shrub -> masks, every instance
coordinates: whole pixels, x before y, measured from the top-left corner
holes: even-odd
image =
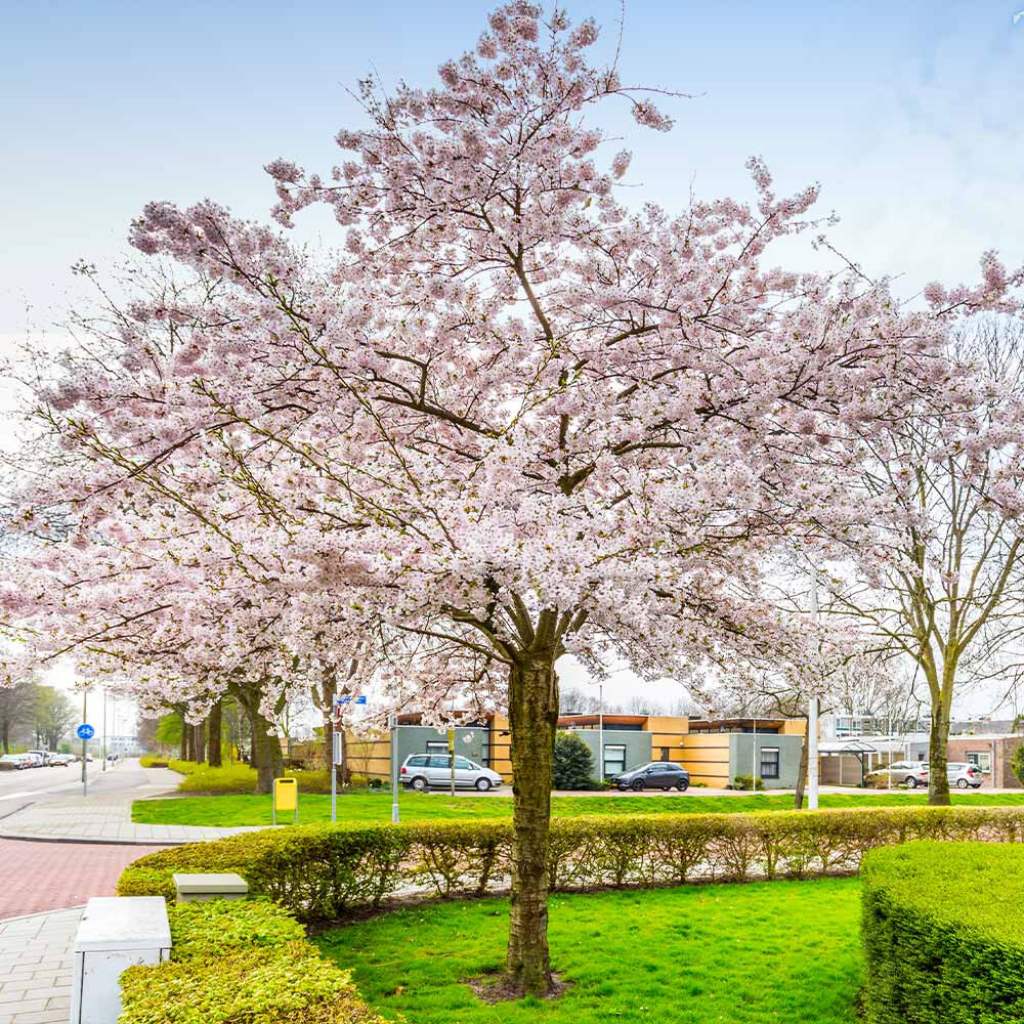
[[[158,755],[146,754],[140,757],[140,766],[144,768],[164,768],[168,767],[169,763],[167,759]]]
[[[593,757],[589,748],[582,738],[572,732],[559,732],[556,736],[554,744],[553,787],[560,790],[582,790],[595,788]]]
[[[753,790],[755,781],[753,776],[748,774],[739,774],[734,777],[732,782],[727,788],[743,791]],[[762,780],[759,776],[756,781],[758,790],[762,790],[765,788]]]
[[[867,977],[864,994],[864,1019],[870,1024],[975,1024],[1007,1024],[1024,1020],[1024,927],[1018,910],[1024,897],[1024,849],[1016,845],[992,846],[922,842],[871,853],[863,865],[864,891],[863,935],[867,964]]]
[[[172,759],[167,766],[184,776],[177,788],[182,792],[213,794],[251,794],[256,792],[257,776],[255,768],[243,763],[234,763],[212,768],[206,764]],[[295,778],[298,782],[300,795],[304,793],[330,793],[330,777],[328,771],[285,771],[285,776]]]
[[[131,967],[121,975],[122,1009],[118,1024],[351,1024],[382,1024],[381,1019],[369,1011],[354,988],[348,973],[325,961],[307,941],[299,940],[276,947],[246,950],[214,959],[174,961],[154,966]]]
[[[168,907],[174,959],[180,961],[214,957],[253,947],[271,947],[303,939],[305,935],[302,926],[283,908],[267,900],[215,900],[194,901]]]
[[[1011,768],[1018,780],[1024,785],[1024,743],[1013,752],[1011,759]]]
[[[910,807],[740,814],[701,814],[591,817],[553,820],[551,828],[550,883],[554,892],[630,886],[675,885],[690,881],[796,877],[854,872],[868,850],[915,839],[1017,841],[1024,837],[1024,808]],[[269,897],[305,921],[339,919],[361,908],[378,907],[401,890],[427,897],[475,894],[507,888],[511,870],[512,826],[508,821],[476,821],[415,825],[338,828],[320,824],[242,834],[213,842],[176,847],[144,856],[123,872],[117,888],[120,895],[173,894],[172,874],[176,871],[236,871],[246,878],[252,893]]]

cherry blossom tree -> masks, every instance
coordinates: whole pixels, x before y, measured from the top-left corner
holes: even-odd
[[[695,202],[675,216],[652,204],[627,208],[615,194],[631,163],[626,151],[607,157],[593,115],[603,102],[625,102],[643,127],[671,128],[647,91],[622,84],[617,68],[590,59],[598,28],[516,0],[494,11],[475,51],[442,65],[437,88],[361,89],[368,128],[338,133],[343,160],[325,179],[282,159],[267,165],[278,191],[277,228],[239,220],[209,200],[187,209],[153,202],[132,227],[132,244],[173,267],[174,288],[142,288],[92,339],[40,397],[37,414],[56,461],[21,527],[45,534],[44,508],[73,507],[75,527],[41,571],[59,575],[86,549],[61,591],[99,594],[98,608],[74,634],[74,646],[131,662],[162,702],[198,701],[237,678],[260,680],[264,714],[298,680],[308,688],[362,651],[354,677],[372,680],[396,707],[414,703],[439,722],[454,701],[509,711],[514,776],[513,887],[505,982],[508,993],[548,994],[553,984],[547,941],[548,837],[553,746],[559,707],[556,661],[569,652],[592,667],[620,657],[643,676],[691,677],[727,660],[757,665],[777,646],[785,624],[756,594],[763,560],[780,541],[826,517],[837,532],[863,515],[844,485],[860,451],[915,397],[938,395],[953,416],[964,376],[944,358],[947,324],[956,315],[1001,304],[1018,281],[990,257],[981,287],[929,294],[935,307],[913,311],[854,271],[827,276],[772,269],[764,255],[775,242],[809,230],[816,188],[779,198],[763,163],[750,161],[756,201]],[[297,248],[285,229],[311,204],[330,206],[344,234],[340,252]],[[162,679],[158,664],[185,665]]]

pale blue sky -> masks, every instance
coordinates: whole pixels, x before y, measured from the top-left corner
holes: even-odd
[[[208,195],[247,215],[262,216],[274,200],[262,164],[279,154],[328,169],[337,154],[331,140],[337,128],[359,121],[345,88],[372,67],[385,80],[430,81],[440,61],[472,45],[492,4],[479,0],[452,0],[442,5],[403,0],[310,2],[74,2],[0,0],[3,28],[0,49],[0,336],[18,335],[30,321],[42,326],[58,315],[74,286],[67,267],[80,256],[104,266],[122,253],[128,221],[150,198],[187,202]],[[678,208],[692,186],[699,195],[749,194],[743,164],[749,153],[763,154],[785,191],[819,179],[824,186],[822,208],[840,212],[836,240],[874,272],[903,273],[908,292],[929,279],[970,276],[980,250],[994,245],[1010,260],[1024,260],[1021,202],[1024,21],[1011,22],[1024,0],[789,2],[627,0],[623,78],[699,94],[670,104],[678,124],[668,137],[634,128],[621,107],[609,119],[636,153],[630,176],[636,194]],[[615,41],[617,0],[583,0],[568,7],[574,18],[593,13],[605,26],[605,46]],[[306,222],[304,234],[322,228],[330,241],[331,224]]]

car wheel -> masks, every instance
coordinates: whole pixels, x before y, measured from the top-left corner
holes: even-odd
[[[905,783],[908,788],[913,789],[917,787],[918,783],[915,777],[910,776],[905,779]]]
[[[627,791],[628,787],[625,783],[618,783],[617,786],[618,790],[623,792]]]
[[[487,792],[491,787],[491,782],[486,778],[481,778],[476,781],[475,786],[478,791],[483,792]]]
[[[685,792],[688,788],[689,782],[685,780],[677,783],[676,787],[679,792]]]
[[[967,789],[969,785],[968,780],[960,778],[956,784],[958,789]]]
[[[638,792],[644,790],[644,785],[643,781],[638,779],[633,782],[630,787],[633,791]]]
[[[410,789],[420,792],[426,791],[428,787],[427,780],[423,777],[414,777],[409,784]]]

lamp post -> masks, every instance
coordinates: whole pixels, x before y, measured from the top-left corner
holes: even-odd
[[[809,809],[817,809],[819,805],[818,783],[819,779],[818,764],[818,694],[811,694],[808,711],[808,805]],[[815,625],[820,625],[820,615],[818,599],[817,569],[812,569],[811,584],[811,609]]]
[[[603,785],[605,779],[604,758],[603,719],[603,682],[599,682],[599,706],[598,741],[599,779]]]
[[[398,782],[398,733],[397,712],[392,711],[390,717],[391,749],[391,772],[392,806],[391,821],[395,824],[399,823]]]
[[[107,768],[107,689],[104,685],[103,690],[103,727],[102,750],[102,761],[101,770],[105,772]]]

